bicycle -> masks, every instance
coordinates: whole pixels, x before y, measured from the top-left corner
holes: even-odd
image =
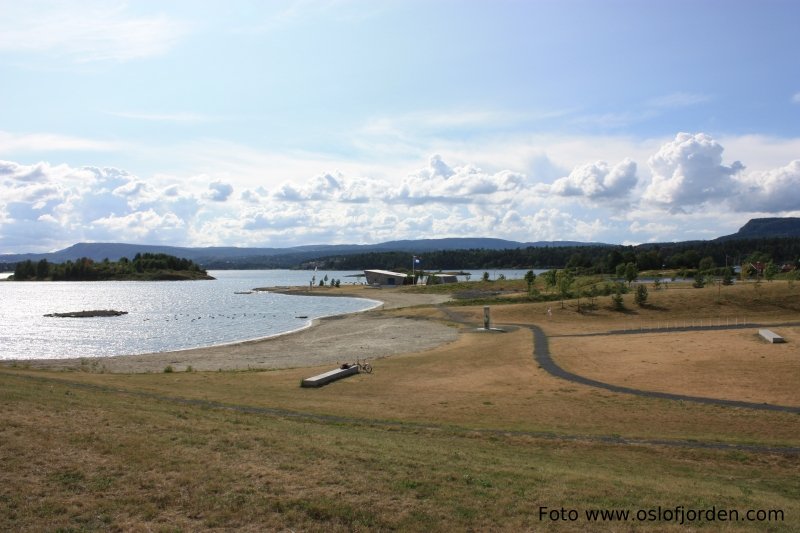
[[[359,372],[364,372],[370,374],[373,370],[372,366],[366,360],[362,363],[358,358],[355,363],[346,363],[342,364],[340,368],[345,369],[354,367],[358,367]]]

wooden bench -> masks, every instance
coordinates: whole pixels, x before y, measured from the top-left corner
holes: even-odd
[[[359,373],[359,367],[355,365],[348,368],[339,368],[308,378],[301,380],[301,387],[320,387],[334,381]]]
[[[759,329],[759,335],[766,340],[771,343],[781,343],[785,342],[784,338],[778,335],[770,330],[766,329]]]

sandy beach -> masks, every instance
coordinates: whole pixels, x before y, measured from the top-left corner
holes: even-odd
[[[169,365],[176,371],[184,371],[188,367],[201,371],[292,368],[353,361],[357,358],[371,360],[398,354],[425,350],[456,340],[459,329],[434,321],[418,318],[392,316],[384,311],[419,305],[435,305],[449,300],[447,295],[415,294],[396,289],[376,289],[364,286],[337,290],[316,289],[310,294],[306,288],[286,288],[270,289],[282,293],[300,295],[304,294],[359,297],[381,301],[382,305],[374,309],[359,313],[329,317],[314,321],[310,327],[294,332],[265,339],[218,346],[160,353],[93,358],[24,361],[29,367],[59,370],[86,369],[118,373],[162,372]]]

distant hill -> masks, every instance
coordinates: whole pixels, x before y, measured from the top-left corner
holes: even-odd
[[[360,254],[395,252],[413,254],[427,254],[459,250],[481,250],[496,251],[535,248],[561,250],[552,257],[560,257],[567,248],[592,247],[614,248],[618,246],[608,244],[571,241],[546,241],[522,242],[493,238],[442,238],[437,239],[399,240],[367,245],[348,244],[332,245],[310,245],[284,248],[266,247],[262,248],[250,247],[183,247],[118,243],[79,243],[59,251],[42,254],[10,254],[0,255],[0,264],[12,265],[21,261],[46,259],[50,262],[61,263],[87,257],[96,261],[101,261],[106,258],[115,262],[124,256],[132,260],[137,253],[162,253],[191,260],[206,269],[295,268],[323,258],[342,257]],[[737,233],[708,241],[692,241],[681,243],[642,244],[637,250],[649,250],[661,248],[692,247],[699,249],[710,243],[777,238],[791,238],[800,237],[800,218],[761,218],[749,220]],[[544,257],[546,250],[540,250],[539,256]]]
[[[800,237],[800,218],[794,217],[787,217],[779,218],[776,217],[772,218],[764,218],[752,219],[739,229],[737,233],[721,237],[715,240],[719,241],[739,239],[767,238],[784,237]]]
[[[0,263],[14,263],[27,260],[37,261],[43,259],[56,263],[62,263],[69,260],[73,261],[85,257],[98,261],[105,259],[116,261],[123,257],[131,259],[138,253],[163,253],[192,260],[207,268],[285,268],[323,256],[392,251],[415,253],[464,249],[480,249],[497,250],[536,247],[594,246],[600,244],[569,241],[541,241],[525,243],[493,238],[443,238],[439,239],[402,240],[367,245],[310,245],[284,248],[182,247],[117,243],[79,243],[59,251],[39,254],[10,254],[0,255]]]

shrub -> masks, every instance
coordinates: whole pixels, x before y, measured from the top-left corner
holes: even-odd
[[[621,291],[617,290],[611,297],[613,309],[619,311],[624,310],[625,306],[624,305],[624,300]]]
[[[634,300],[637,305],[641,307],[645,305],[648,297],[648,291],[645,285],[641,284],[637,286]]]

